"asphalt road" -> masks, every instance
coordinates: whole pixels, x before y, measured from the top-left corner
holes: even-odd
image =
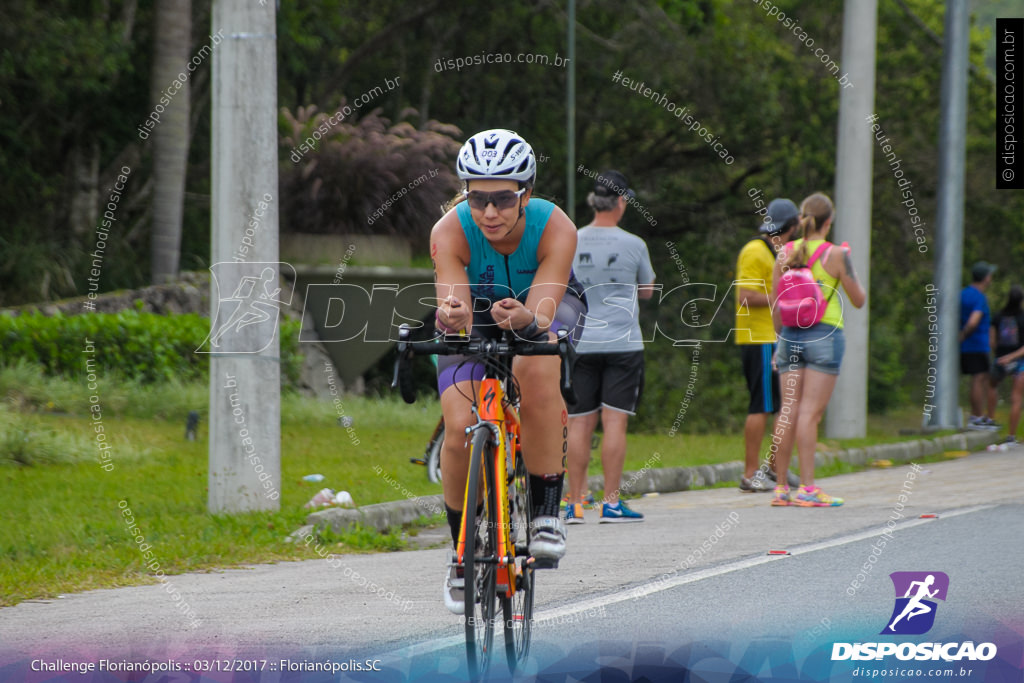
[[[603,680],[634,680],[655,670],[676,681],[685,667],[693,680],[730,680],[738,667],[771,680],[861,680],[851,670],[867,662],[830,662],[833,642],[876,642],[893,608],[894,588],[888,576],[893,571],[940,571],[951,577],[947,600],[938,607],[934,629],[910,640],[996,642],[999,658],[976,664],[973,680],[993,680],[987,672],[1020,676],[1024,632],[1024,498],[1019,475],[1024,449],[924,465],[911,480],[909,465],[840,476],[818,482],[829,492],[848,499],[840,509],[770,508],[768,495],[717,489],[642,498],[632,506],[648,516],[642,524],[600,525],[591,511],[586,524],[570,527],[569,550],[559,569],[539,572],[534,647],[525,671],[554,681],[600,667],[621,672]],[[102,659],[170,661],[214,669],[209,680],[347,680],[346,676],[299,671],[310,662],[369,663],[382,670],[349,675],[360,680],[465,678],[461,619],[444,611],[440,593],[446,550],[431,549],[399,553],[353,556],[171,577],[170,582],[202,622],[194,627],[162,585],[87,592],[0,609],[0,680],[58,680],[29,670],[56,661],[97,662]],[[217,662],[241,658],[267,659],[259,675],[216,672]],[[502,660],[496,661],[495,675],[508,675]],[[886,536],[886,521],[896,517],[895,528]],[[786,550],[791,555],[769,556],[769,550]],[[184,671],[177,680],[199,680]]]

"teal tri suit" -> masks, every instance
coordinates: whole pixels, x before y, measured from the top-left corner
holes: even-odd
[[[472,296],[493,302],[504,298],[513,297],[524,303],[538,267],[537,251],[541,237],[555,205],[549,201],[535,198],[529,201],[524,210],[525,228],[522,238],[515,252],[509,255],[500,254],[492,246],[473,220],[468,202],[459,203],[456,210],[464,233],[470,248],[471,259],[466,271]]]
[[[470,249],[470,264],[465,268],[474,304],[472,336],[495,338],[501,334],[490,314],[490,308],[497,300],[512,297],[525,304],[539,265],[537,250],[545,228],[555,207],[551,201],[532,197],[524,208],[525,230],[516,251],[509,255],[500,254],[493,247],[473,220],[468,202],[460,202],[455,209]],[[587,308],[582,286],[571,271],[566,292],[549,329],[555,332],[563,328],[569,330],[571,340],[577,341],[582,331]],[[438,359],[438,384],[440,393],[453,383],[483,377],[483,367],[474,363],[467,363],[463,356],[445,356]]]

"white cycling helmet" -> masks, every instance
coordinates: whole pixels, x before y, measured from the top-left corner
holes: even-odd
[[[456,168],[458,177],[465,181],[476,179],[490,179],[513,180],[523,185],[532,186],[536,173],[536,162],[534,153],[530,145],[515,132],[504,129],[492,129],[477,133],[466,141],[459,152]]]

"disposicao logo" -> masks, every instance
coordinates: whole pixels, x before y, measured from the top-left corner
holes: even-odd
[[[931,630],[935,619],[937,606],[936,599],[945,602],[949,585],[949,576],[942,572],[895,572],[890,575],[896,594],[895,605],[887,626],[879,634],[919,635]]]
[[[879,635],[920,635],[926,633],[933,627],[938,606],[937,599],[945,602],[949,586],[949,576],[942,572],[931,571],[927,572],[895,572],[890,575],[895,591],[895,605],[885,627]],[[900,660],[935,660],[954,661],[959,660],[986,661],[995,657],[998,648],[992,643],[983,643],[976,645],[970,641],[962,643],[953,642],[945,643],[928,642],[920,643],[833,643],[832,661],[845,660],[880,660],[893,654]]]

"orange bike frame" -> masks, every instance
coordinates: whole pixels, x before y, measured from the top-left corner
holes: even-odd
[[[514,455],[518,453],[519,431],[520,425],[517,412],[514,407],[505,403],[501,382],[493,378],[486,378],[480,381],[477,400],[477,412],[480,421],[496,425],[499,433],[498,446],[494,453],[493,471],[495,475],[496,490],[492,492],[487,490],[486,475],[483,482],[485,502],[490,494],[497,496],[497,519],[493,520],[498,532],[498,561],[497,582],[499,590],[504,590],[506,597],[512,597],[516,588],[516,570],[514,541],[511,537],[510,511],[507,490],[507,463],[511,461],[514,468],[514,461],[508,458],[509,453]],[[466,512],[470,503],[470,492],[467,484],[463,505],[463,521],[457,546],[458,562],[463,563],[468,533]]]

